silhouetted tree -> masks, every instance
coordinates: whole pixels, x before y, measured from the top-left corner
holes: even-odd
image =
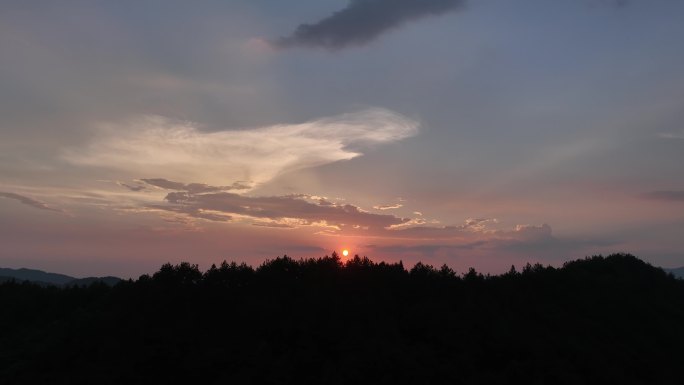
[[[197,285],[201,280],[203,275],[196,264],[191,264],[187,262],[182,262],[178,265],[172,265],[169,263],[164,264],[152,277],[155,281],[165,285],[174,286]]]
[[[485,276],[471,268],[461,277],[445,264],[438,269],[420,262],[407,271],[401,263],[374,262],[358,255],[343,263],[334,252],[331,256],[295,260],[285,255],[265,262],[255,269],[245,264],[225,261],[202,273],[196,265],[184,262],[177,265],[165,264],[156,273],[110,287],[99,283],[84,287],[56,288],[9,281],[0,285],[0,384],[56,384],[189,383],[416,384],[497,384],[514,383],[551,384],[673,384],[681,382],[680,366],[684,359],[684,283],[629,254],[597,256],[566,263],[562,268],[528,264],[518,273],[514,267],[501,276]]]

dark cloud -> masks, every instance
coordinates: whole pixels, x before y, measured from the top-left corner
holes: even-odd
[[[318,204],[321,206],[334,206],[334,203],[329,201],[324,198],[320,198],[318,201]]]
[[[300,24],[291,36],[284,37],[274,42],[275,47],[286,48],[298,46],[315,47],[321,47],[331,49],[340,49],[348,46],[365,44],[378,37],[382,34],[407,22],[424,17],[442,14],[457,9],[464,4],[466,0],[350,0],[349,6],[314,24]]]
[[[133,185],[121,182],[117,182],[118,185],[128,189],[135,192],[142,191],[146,189],[145,186],[141,185]]]
[[[552,229],[547,223],[540,226],[528,225],[518,225],[514,230],[497,232],[505,237],[516,241],[535,242],[553,240]]]
[[[228,222],[233,219],[230,215],[208,211],[198,208],[183,206],[154,205],[153,205],[149,205],[148,208],[167,211],[185,215],[189,217],[218,222]],[[187,221],[176,219],[170,219],[172,220],[164,219],[168,221],[182,223],[187,223]]]
[[[17,200],[21,203],[38,209],[51,211],[58,212],[62,213],[63,211],[59,209],[51,208],[46,204],[37,200],[24,196],[15,193],[5,192],[0,192],[0,197]]]
[[[390,215],[384,215],[368,213],[353,205],[321,205],[308,202],[302,199],[291,196],[257,197],[251,197],[225,192],[195,194],[188,192],[170,192],[165,199],[172,205],[157,205],[152,208],[167,210],[186,214],[190,216],[212,220],[208,215],[208,212],[223,218],[231,214],[275,221],[286,219],[294,219],[303,224],[325,223],[329,225],[341,227],[358,226],[374,230],[383,229],[409,222],[408,218],[400,218]]]
[[[152,178],[150,179],[141,179],[141,181],[153,186],[168,190],[184,191],[193,194],[217,192],[236,190],[244,190],[249,189],[252,187],[244,182],[236,182],[229,186],[212,186],[200,183],[191,183],[187,184],[168,180],[161,178]]]
[[[684,191],[682,190],[677,191],[676,189],[672,191],[654,191],[642,194],[642,198],[646,199],[663,201],[674,202],[684,202]]]
[[[506,246],[514,247],[519,244],[538,243],[550,243],[554,241],[550,226],[519,225],[509,230],[494,230],[487,227],[488,223],[497,223],[496,219],[488,218],[469,218],[462,225],[446,226],[426,226],[421,222],[388,214],[380,214],[368,212],[350,204],[336,204],[319,197],[303,194],[279,196],[253,197],[227,192],[194,193],[186,191],[175,191],[167,194],[165,198],[167,204],[148,205],[151,209],[168,211],[189,217],[222,222],[230,221],[234,218],[251,218],[254,226],[281,228],[294,228],[311,225],[332,226],[338,229],[324,231],[332,234],[340,232],[349,235],[360,235],[385,237],[408,240],[437,241],[436,245],[424,245],[433,251],[440,249],[471,249],[483,247]],[[169,183],[157,183],[169,187],[180,188],[182,184],[165,181]]]
[[[479,250],[495,253],[515,253],[521,255],[536,255],[542,253],[569,253],[597,246],[605,246],[610,244],[593,240],[559,239],[553,236],[550,225],[520,225],[507,229],[497,229],[489,226],[499,222],[494,218],[467,218],[462,225],[430,226],[423,222],[388,214],[370,213],[350,204],[336,204],[318,196],[299,194],[280,196],[252,197],[224,191],[215,192],[210,186],[192,188],[186,184],[164,180],[145,180],[158,187],[177,190],[167,194],[165,198],[166,204],[150,205],[149,208],[180,214],[184,217],[226,222],[236,219],[250,218],[253,226],[288,229],[311,225],[333,226],[337,229],[325,229],[321,233],[368,236],[407,241],[418,242],[418,244],[399,244],[367,247],[376,252],[397,254],[418,255],[429,257],[440,255],[458,255]]]

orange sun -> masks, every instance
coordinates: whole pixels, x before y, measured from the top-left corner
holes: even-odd
[[[349,255],[349,251],[345,249],[342,251],[343,256],[345,256],[345,257]]]

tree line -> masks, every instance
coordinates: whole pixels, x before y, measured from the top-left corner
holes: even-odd
[[[164,264],[156,273],[110,286],[97,282],[85,287],[42,287],[28,283],[7,282],[0,285],[0,382],[10,384],[79,384],[166,383],[345,384],[354,383],[395,384],[605,384],[664,384],[680,382],[684,351],[684,282],[628,254],[597,256],[569,262],[558,268],[534,264],[499,275],[484,275],[472,269],[460,275],[445,265],[438,268],[420,262],[408,270],[402,263],[375,262],[359,255],[344,262],[336,255],[298,260],[285,256],[270,260],[254,268],[244,263],[224,262],[203,272],[192,263]]]

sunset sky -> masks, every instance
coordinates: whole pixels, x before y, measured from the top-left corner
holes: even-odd
[[[568,259],[601,253],[630,252],[659,267],[684,266],[684,2],[677,0],[402,0],[55,1],[11,0],[0,2],[0,267],[27,267],[76,275],[116,275],[128,278],[155,271],[163,262],[191,261],[203,268],[226,259],[258,264],[275,256],[318,257],[343,249],[378,260],[446,264],[461,272],[471,267],[496,274],[527,262],[559,265]]]

